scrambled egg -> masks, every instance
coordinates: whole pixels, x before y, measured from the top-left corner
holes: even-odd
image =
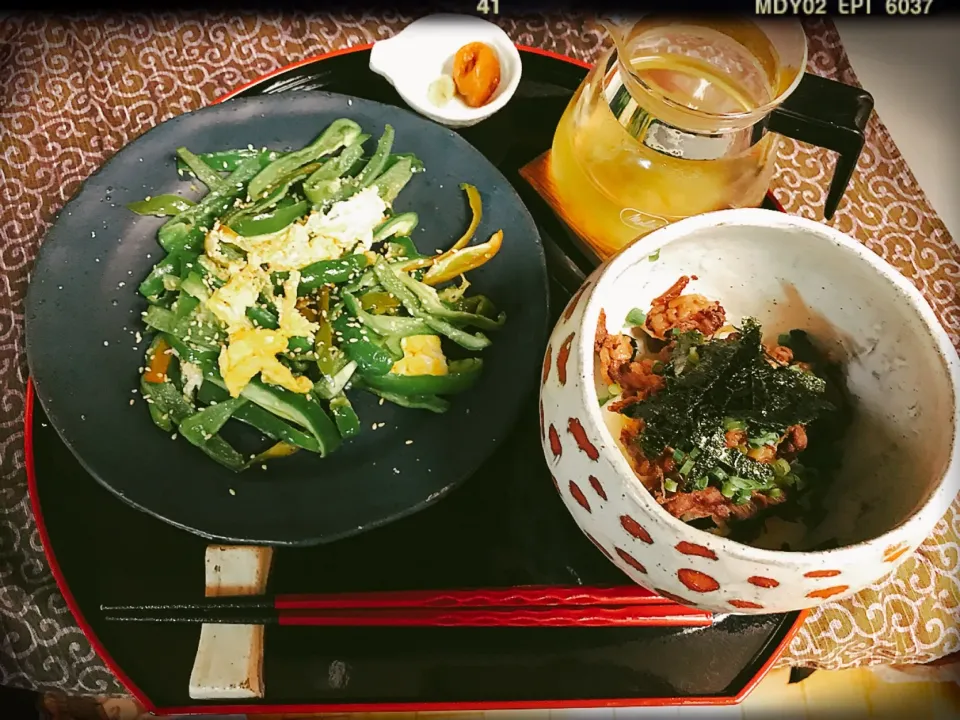
[[[284,295],[275,301],[279,312],[279,331],[288,337],[298,336],[313,337],[319,327],[317,323],[310,322],[300,313],[296,306],[297,300],[297,292],[300,280],[300,272],[293,270],[284,283]]]
[[[220,373],[231,395],[235,398],[258,373],[265,382],[300,393],[307,393],[314,387],[309,378],[295,376],[276,356],[286,350],[290,337],[313,337],[319,326],[307,320],[297,309],[297,288],[300,283],[300,270],[322,260],[332,260],[352,251],[368,251],[373,243],[373,231],[383,220],[387,206],[374,188],[367,188],[348,199],[336,204],[325,214],[314,212],[304,221],[294,223],[275,233],[243,237],[224,225],[215,225],[204,240],[204,252],[226,283],[212,294],[206,303],[207,308],[226,326],[229,337],[220,354]],[[288,272],[281,297],[272,299],[277,308],[279,327],[275,330],[254,328],[246,314],[262,294],[272,297],[273,289],[269,273]],[[447,373],[446,360],[439,348],[439,339],[430,337],[438,341],[436,351],[440,356],[428,365],[433,369],[416,372]],[[232,258],[223,252],[223,242],[247,252],[246,260]],[[414,368],[427,366],[421,352],[401,361]]]
[[[220,247],[222,243],[229,243],[247,252],[247,264],[267,267],[270,272],[283,272],[300,269],[319,261],[335,259],[359,246],[368,251],[373,242],[373,231],[383,220],[387,207],[374,188],[367,188],[346,200],[337,203],[325,214],[314,211],[304,221],[294,223],[277,232],[247,237],[241,236],[225,226],[215,226],[205,239],[205,253],[220,266],[232,273],[240,269],[246,263],[226,258]]]
[[[373,243],[373,231],[383,220],[387,206],[374,187],[368,187],[344,201],[334,204],[328,213],[322,214],[315,212],[310,215],[305,224],[310,234],[328,238],[345,250],[355,248],[358,244],[368,251]]]
[[[276,355],[287,349],[288,339],[282,332],[261,328],[245,328],[231,334],[228,343],[221,351],[219,358],[219,370],[229,393],[233,397],[238,397],[246,385],[259,373],[264,382],[282,387],[297,393],[307,394],[314,385],[308,378],[294,376],[291,370],[277,359]]]
[[[226,226],[217,225],[207,234],[204,244],[205,255],[212,261],[221,277],[227,280],[206,302],[206,306],[226,327],[229,338],[219,357],[220,372],[232,397],[238,396],[246,384],[259,373],[263,381],[301,393],[309,392],[313,385],[308,378],[296,376],[275,357],[287,349],[288,339],[295,336],[313,337],[319,326],[307,320],[296,308],[299,270],[320,261],[336,259],[351,251],[369,251],[373,241],[373,231],[383,220],[387,206],[374,188],[366,188],[344,201],[337,203],[325,214],[312,212],[305,221],[294,223],[278,232],[248,237],[241,236]],[[278,330],[254,328],[246,313],[264,293],[271,297],[273,291],[269,273],[288,272],[282,296],[274,299],[278,314]],[[246,259],[232,258],[223,252],[223,242],[246,252]],[[436,345],[440,360],[431,365],[446,371],[446,362]],[[425,361],[414,358],[412,368]]]
[[[261,293],[269,284],[269,276],[256,265],[247,265],[233,275],[223,286],[216,290],[206,302],[206,307],[222,322],[226,325],[227,332],[232,334],[238,330],[250,327],[251,323],[245,314],[247,309],[255,304]]]
[[[447,362],[442,350],[440,337],[433,335],[419,335],[401,338],[401,347],[404,354],[403,358],[394,364],[390,372],[401,375],[444,375],[448,374]]]

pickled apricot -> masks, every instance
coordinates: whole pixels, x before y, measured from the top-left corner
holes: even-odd
[[[473,42],[465,45],[458,50],[454,58],[453,77],[456,89],[469,107],[479,107],[487,103],[496,91],[500,81],[500,64],[495,50],[482,42]]]

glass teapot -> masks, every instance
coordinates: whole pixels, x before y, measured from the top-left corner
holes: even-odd
[[[872,96],[862,90],[804,72],[807,56],[806,37],[799,22],[676,18],[650,16],[602,19],[616,46],[601,57],[574,95],[556,128],[549,167],[554,191],[568,225],[604,259],[632,242],[663,225],[689,216],[719,209],[760,206],[774,172],[780,134],[827,148],[839,154],[824,213],[831,218],[847,186],[864,143],[863,130],[873,108]]]

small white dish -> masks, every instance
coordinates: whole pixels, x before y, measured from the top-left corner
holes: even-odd
[[[473,16],[453,14],[434,14],[413,22],[392,38],[376,42],[371,51],[369,68],[390,82],[409,106],[419,113],[443,125],[456,128],[472,126],[486,119],[504,107],[516,91],[521,76],[522,66],[519,52],[507,34],[497,25]],[[472,42],[484,42],[496,52],[500,65],[500,82],[491,100],[481,107],[474,108],[467,106],[457,94],[443,106],[433,103],[429,96],[429,87],[442,75],[452,75],[454,56],[461,47]]]

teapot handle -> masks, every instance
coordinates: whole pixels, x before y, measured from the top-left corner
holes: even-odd
[[[865,142],[864,131],[873,110],[874,102],[872,95],[862,89],[809,73],[804,75],[797,87],[766,119],[766,129],[787,137],[838,152],[838,158],[824,208],[824,217],[829,220],[834,215],[851,179]]]

